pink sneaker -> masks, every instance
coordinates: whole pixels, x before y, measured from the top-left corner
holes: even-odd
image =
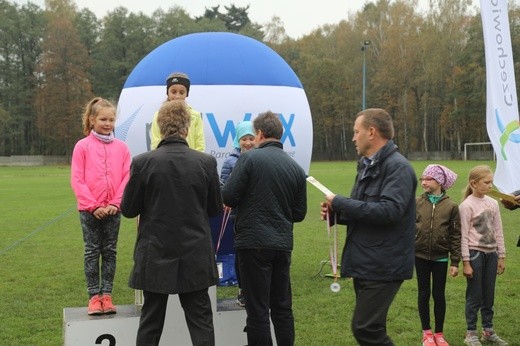
[[[439,332],[434,334],[434,339],[436,343],[437,346],[449,346],[449,343],[446,341],[442,332]]]
[[[94,296],[90,298],[88,305],[88,315],[99,315],[103,313],[102,304],[100,295],[94,295]]]
[[[110,294],[103,294],[102,298],[101,296],[101,301],[104,315],[105,314],[112,314],[116,313],[116,308],[112,301],[112,298]]]
[[[423,331],[422,346],[436,346],[435,339],[434,341],[434,336],[431,330],[426,330],[428,331]]]

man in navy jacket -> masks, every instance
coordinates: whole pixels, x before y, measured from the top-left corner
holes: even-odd
[[[417,184],[415,172],[407,160],[397,151],[397,147],[392,140],[394,133],[393,123],[389,114],[381,109],[366,109],[358,114],[355,122],[353,141],[361,158],[358,163],[356,179],[350,197],[335,195],[326,196],[327,201],[322,204],[322,219],[329,211],[336,214],[338,223],[347,225],[347,236],[343,252],[341,266],[341,277],[353,277],[354,288],[356,295],[356,305],[352,320],[352,331],[359,345],[374,345],[383,346],[394,345],[386,331],[386,319],[389,308],[403,281],[412,278],[414,263],[415,215],[415,195]]]

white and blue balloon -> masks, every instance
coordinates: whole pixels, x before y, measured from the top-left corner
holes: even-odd
[[[187,101],[193,108],[201,112],[203,117],[206,145],[206,151],[217,159],[219,169],[232,148],[236,123],[245,120],[252,120],[260,113],[270,110],[279,115],[284,127],[284,133],[282,139],[285,151],[299,163],[308,174],[312,152],[313,135],[311,113],[303,86],[290,66],[274,51],[263,43],[248,37],[232,33],[212,32],[190,34],[173,39],[156,48],[138,63],[127,79],[118,102],[118,115],[116,125],[116,136],[126,142],[133,156],[150,150],[148,131],[153,115],[166,99],[166,77],[173,72],[183,72],[189,75],[191,82],[189,97]]]

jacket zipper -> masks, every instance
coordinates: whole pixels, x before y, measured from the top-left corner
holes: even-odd
[[[106,188],[105,190],[106,194],[105,198],[105,202],[108,203],[109,190],[108,167],[108,156],[106,144],[103,145],[103,146],[105,153],[105,174],[105,178]]]
[[[430,227],[429,243],[428,260],[431,260],[432,246],[433,229],[434,217],[435,210],[436,204],[432,204],[432,209]]]

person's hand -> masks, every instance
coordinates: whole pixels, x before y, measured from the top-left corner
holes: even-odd
[[[515,201],[519,204],[516,204],[508,200],[502,199],[501,200],[502,205],[506,208],[510,210],[512,210],[519,206],[517,205],[520,204],[520,195],[515,196],[514,194],[509,194],[514,197]]]
[[[464,261],[463,264],[463,274],[466,278],[470,278],[470,280],[473,276],[473,270],[469,261]]]
[[[449,273],[451,277],[455,277],[458,276],[458,271],[459,273],[458,266],[450,266]]]
[[[109,205],[105,207],[105,212],[106,210],[107,215],[115,215],[119,212],[119,208],[113,205]]]
[[[504,273],[505,269],[505,258],[500,258],[498,259],[497,270],[497,275],[502,275]]]
[[[332,211],[332,206],[331,206],[333,198],[336,196],[334,195],[325,195],[326,201],[321,203],[320,205],[321,207],[320,216],[321,214],[321,220],[323,221],[327,219],[327,214],[330,214]]]
[[[508,200],[504,199],[500,199],[501,202],[504,207],[510,210],[513,210],[515,206],[515,204]]]
[[[93,213],[94,217],[98,219],[98,220],[102,220],[103,219],[108,215],[106,210],[105,207],[98,207]]]

